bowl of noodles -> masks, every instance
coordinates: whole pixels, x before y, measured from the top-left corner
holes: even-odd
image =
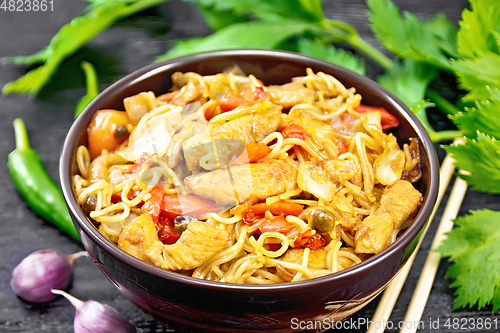
[[[220,331],[291,331],[311,322],[332,325],[349,317],[378,295],[403,266],[416,247],[436,199],[438,183],[437,159],[430,139],[414,115],[394,96],[371,80],[327,62],[288,52],[256,50],[230,50],[187,56],[152,65],[126,76],[103,92],[85,109],[71,127],[63,147],[60,168],[63,193],[84,245],[96,264],[129,300],[160,321],[169,325],[185,325]]]

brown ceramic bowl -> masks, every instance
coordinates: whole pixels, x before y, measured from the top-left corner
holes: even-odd
[[[438,173],[436,156],[433,145],[423,127],[412,113],[393,95],[373,81],[336,65],[294,53],[258,50],[230,50],[188,56],[157,63],[135,72],[118,81],[99,95],[83,112],[73,124],[64,143],[60,165],[60,170],[63,193],[71,214],[84,246],[103,273],[115,284],[122,294],[139,307],[163,323],[175,323],[221,331],[235,331],[258,330],[287,332],[299,327],[300,321],[319,321],[328,322],[345,320],[379,294],[404,265],[422,236],[422,231],[434,206],[438,187]],[[419,137],[421,144],[422,167],[423,177],[415,186],[425,195],[413,225],[392,245],[381,253],[362,263],[338,273],[307,281],[272,285],[241,285],[200,280],[160,269],[139,260],[121,250],[102,236],[77,205],[72,184],[72,177],[77,171],[75,160],[77,146],[87,143],[86,129],[94,113],[103,108],[123,109],[122,101],[125,97],[151,90],[157,95],[167,92],[171,86],[171,74],[177,71],[185,72],[191,71],[206,75],[218,73],[235,63],[247,74],[253,74],[267,84],[282,84],[290,81],[292,77],[304,75],[307,67],[333,75],[347,87],[354,87],[363,97],[363,104],[384,107],[399,120],[400,126],[392,130],[401,145],[413,137]]]

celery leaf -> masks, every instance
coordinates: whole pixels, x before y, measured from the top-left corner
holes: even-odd
[[[297,34],[301,34],[309,28],[312,24],[289,20],[284,22],[278,23],[257,21],[234,24],[205,37],[176,41],[175,46],[168,52],[164,55],[157,58],[158,61],[189,54],[226,49],[254,48],[259,49],[273,49],[277,47],[279,43]]]
[[[464,9],[462,13],[462,19],[460,22],[460,28],[458,34],[458,48],[460,53],[468,57],[473,57],[485,51],[499,53],[498,34],[500,31],[500,1],[478,0],[470,0],[471,10]]]
[[[424,126],[434,142],[436,139],[432,138],[433,130],[428,121],[426,110],[429,107],[434,105],[424,100],[425,92],[430,82],[437,77],[437,71],[433,68],[418,62],[412,59],[403,59],[402,64],[398,63],[394,63],[392,67],[385,73],[377,77],[377,82],[385,88],[390,91],[403,101],[418,118]]]
[[[500,194],[500,188],[498,185],[500,182],[500,142],[493,137],[487,135],[478,131],[475,139],[466,138],[466,145],[454,145],[443,147],[447,152],[452,154],[453,158],[456,160],[455,164],[457,168],[465,172],[457,174],[458,176],[467,181],[473,190],[495,194]]]
[[[453,71],[448,57],[458,57],[456,37],[457,33],[457,29],[454,24],[447,19],[444,14],[439,14],[431,20],[426,22],[421,20],[408,12],[401,13],[391,0],[368,0],[368,5],[370,9],[368,13],[371,27],[378,39],[382,42],[383,46],[398,56],[408,58],[412,58],[429,64],[444,70]]]
[[[500,139],[500,127],[497,125],[500,124],[500,100],[492,97],[490,100],[482,101],[475,101],[475,107],[471,108],[466,108],[463,112],[459,112],[458,114],[451,116],[452,121],[469,137],[474,138],[477,136],[477,131]],[[490,90],[490,94],[494,94],[498,91]]]
[[[500,307],[500,264],[500,212],[485,209],[483,210],[473,211],[468,215],[458,218],[454,222],[456,227],[447,234],[447,238],[437,250],[441,254],[446,257],[450,257],[452,263],[447,272],[445,277],[454,279],[451,286],[456,288],[454,309],[468,306],[472,307],[476,305],[480,309],[489,304],[493,304],[493,312],[499,311]]]
[[[488,86],[493,87],[500,87],[500,55],[489,51],[485,51],[473,58],[460,60],[453,62],[453,66],[461,88],[462,88],[470,92],[463,98],[467,101],[480,100],[485,100],[490,98],[490,93],[487,88]]]
[[[239,0],[187,0],[203,7],[222,12],[231,13],[231,15],[248,16],[255,19],[272,22],[278,22],[284,19],[292,19],[300,21],[313,22],[320,22],[324,17],[320,0],[247,0],[243,1]]]
[[[74,53],[83,45],[102,31],[108,28],[121,18],[131,15],[139,11],[166,1],[167,0],[156,0],[120,1],[115,0],[106,2],[107,5],[101,5],[81,16],[75,18],[69,23],[62,27],[51,40],[48,46],[43,50],[32,56],[11,57],[7,59],[8,62],[17,63],[21,63],[30,65],[34,63],[44,62],[44,64],[30,71],[15,81],[6,84],[2,90],[3,94],[16,93],[32,95],[36,95],[41,89],[50,79],[64,59]]]
[[[361,75],[365,75],[365,64],[364,60],[342,49],[338,49],[330,45],[325,45],[318,40],[312,41],[304,38],[300,38],[298,44],[298,51],[303,54],[325,60],[353,71]]]

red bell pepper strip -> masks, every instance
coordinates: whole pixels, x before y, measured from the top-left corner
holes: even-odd
[[[176,243],[180,236],[174,229],[174,223],[173,219],[163,216],[160,215],[159,220],[157,225],[159,229],[158,230],[158,236],[160,240],[161,241],[165,244],[169,244],[168,245]]]
[[[260,225],[259,230],[261,233],[268,232],[278,232],[286,235],[289,232],[294,228],[294,224],[291,223],[287,221],[285,217],[281,216],[277,216],[272,219],[266,222],[261,226]]]
[[[144,204],[141,208],[142,213],[150,215],[152,217],[153,221],[158,222],[159,217],[162,209],[163,201],[163,196],[164,194],[163,187],[159,186],[155,186],[150,192],[151,196]]]
[[[254,205],[247,209],[243,215],[243,219],[246,224],[251,225],[255,223],[257,219],[263,218],[266,211],[268,210],[274,215],[279,215],[283,216],[292,215],[297,216],[301,214],[303,210],[303,206],[299,204],[286,202],[279,202],[269,205],[263,203]]]
[[[230,161],[230,164],[235,165],[250,163],[258,162],[272,151],[272,149],[268,147],[265,143],[251,143],[245,145],[245,149],[243,151],[240,146],[237,150],[230,153],[228,157],[228,161]],[[246,154],[243,153],[246,149]]]
[[[280,133],[282,134],[285,139],[290,138],[295,138],[303,140],[306,140],[310,138],[309,136],[303,128],[299,125],[295,123],[292,123],[280,129]]]
[[[168,194],[163,197],[163,205],[161,211],[161,215],[168,217],[172,219],[180,215],[192,214],[198,217],[203,214],[213,212],[219,212],[219,207],[215,203],[205,200],[199,198],[191,195],[179,196],[176,194]]]

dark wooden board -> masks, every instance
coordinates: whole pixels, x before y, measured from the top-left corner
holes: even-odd
[[[181,1],[173,1],[121,21],[100,35],[62,65],[50,84],[34,100],[18,95],[0,96],[0,155],[2,162],[0,168],[0,282],[0,332],[71,332],[74,310],[67,300],[59,299],[45,306],[37,307],[26,304],[14,295],[10,287],[11,271],[24,257],[35,250],[49,248],[68,254],[79,251],[82,247],[36,216],[16,193],[8,174],[6,163],[8,153],[14,149],[12,122],[17,116],[23,118],[28,128],[33,148],[37,150],[52,176],[58,180],[58,167],[61,145],[72,122],[75,103],[85,94],[83,74],[79,68],[80,61],[86,59],[96,63],[102,89],[129,73],[151,63],[157,56],[167,51],[172,39],[206,35],[210,32],[192,5]],[[11,12],[0,10],[0,57],[34,53],[46,45],[59,28],[83,10],[85,2],[77,0],[54,0],[54,10],[50,12]],[[91,299],[110,304],[137,326],[140,332],[168,332],[173,330],[159,324],[124,298],[87,257],[76,262],[71,293],[84,300]],[[447,329],[443,324],[449,319],[488,319],[493,321],[499,318],[488,308],[480,310],[464,309],[452,311],[453,291],[444,275],[449,262],[442,260],[422,319],[425,326],[419,332],[457,332],[461,329]],[[365,0],[325,0],[324,7],[327,18],[340,19],[353,25],[368,42],[378,45],[368,26]],[[442,205],[416,259],[415,263],[390,320],[395,325],[402,320],[419,276],[444,206]],[[458,22],[462,10],[468,1],[400,0],[396,4],[419,17],[429,18],[439,11],[444,11],[451,20]],[[498,209],[498,197],[468,191],[459,214],[481,208]],[[378,297],[351,319],[354,326],[348,325],[341,332],[364,332],[367,327],[359,324],[370,319],[378,302]],[[22,66],[0,65],[0,86],[19,77],[27,70]],[[368,76],[373,78],[381,69],[368,61]],[[469,329],[470,332],[500,332],[494,326],[490,329]],[[439,320],[439,327],[429,328],[429,321]],[[443,151],[437,146],[439,156],[444,157]]]

